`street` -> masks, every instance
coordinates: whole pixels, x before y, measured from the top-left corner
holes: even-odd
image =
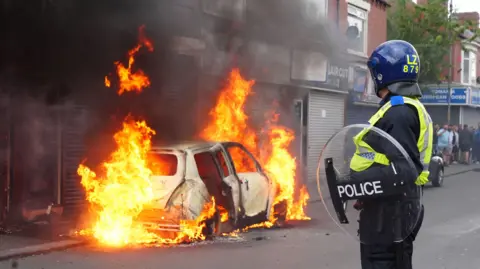
[[[81,247],[17,260],[19,269],[98,269],[109,268],[148,269],[167,268],[171,269],[200,268],[221,268],[226,267],[231,269],[260,268],[297,269],[350,268],[359,268],[359,245],[347,235],[341,233],[326,217],[321,202],[312,202],[309,207],[309,213],[313,220],[307,223],[299,223],[293,228],[251,231],[238,238],[219,239],[218,242],[204,242],[199,244],[178,246],[167,248],[146,248],[113,250],[91,247]],[[426,209],[425,222],[415,244],[414,268],[434,269],[477,269],[480,262],[480,234],[480,215],[478,190],[480,189],[480,173],[473,171],[446,177],[444,187],[440,188],[429,187],[425,189],[424,205]],[[0,263],[0,269],[10,269],[12,261]]]

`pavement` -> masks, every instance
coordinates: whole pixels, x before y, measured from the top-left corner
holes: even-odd
[[[311,202],[307,211],[314,220],[304,223],[297,223],[293,227],[284,229],[254,230],[235,238],[222,238],[214,241],[170,247],[133,248],[125,249],[108,249],[92,245],[75,247],[74,241],[60,241],[53,245],[42,244],[37,248],[30,248],[35,256],[0,261],[0,269],[9,269],[14,261],[18,269],[82,269],[121,268],[152,269],[161,267],[185,269],[190,267],[201,268],[218,268],[227,266],[231,269],[258,268],[275,268],[279,269],[304,268],[359,268],[359,245],[348,235],[343,233],[329,218],[320,202]],[[480,210],[478,206],[480,199],[478,192],[480,188],[480,173],[472,170],[480,165],[465,166],[453,165],[447,168],[445,182],[442,188],[426,187],[424,201],[426,211],[425,222],[415,244],[414,267],[419,268],[430,269],[478,269],[480,261]],[[26,257],[25,248],[15,248],[0,254],[24,251]],[[47,254],[53,248],[59,250]]]

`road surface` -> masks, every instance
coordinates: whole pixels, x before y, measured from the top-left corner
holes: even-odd
[[[234,269],[257,268],[295,269],[359,268],[358,245],[347,235],[343,234],[325,216],[320,203],[312,203],[308,211],[315,220],[289,229],[261,230],[249,232],[239,239],[225,239],[218,242],[168,248],[157,248],[118,250],[107,250],[99,248],[85,247],[25,258],[18,261],[18,269],[100,269],[109,268],[146,269],[225,268]],[[472,171],[447,178],[443,188],[426,188],[424,200],[426,211],[425,222],[415,244],[414,267],[426,269],[478,269],[480,265],[480,195],[480,173]],[[0,269],[10,269],[11,261],[0,263]]]

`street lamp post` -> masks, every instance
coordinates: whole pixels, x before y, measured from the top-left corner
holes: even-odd
[[[453,70],[453,41],[452,43],[449,50],[449,65],[448,86],[448,91],[447,100],[448,104],[447,111],[447,120],[448,124],[450,124],[451,118],[451,99],[452,91],[451,86],[452,82]],[[453,0],[450,0],[449,9],[449,23],[448,27],[449,35],[449,39],[451,42],[452,38],[452,34],[451,23],[453,11]]]

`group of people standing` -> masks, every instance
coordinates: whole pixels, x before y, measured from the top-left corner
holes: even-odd
[[[446,124],[441,128],[437,123],[434,128],[435,129],[433,141],[436,150],[442,153],[446,165],[454,163],[464,163],[462,164],[480,163],[480,122],[477,127],[465,125],[458,125]]]

